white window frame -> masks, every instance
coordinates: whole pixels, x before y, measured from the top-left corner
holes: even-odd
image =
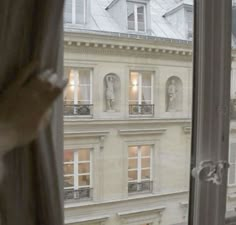
[[[89,80],[90,78],[90,83],[89,85],[90,89],[89,104],[92,105],[93,103],[92,94],[93,94],[92,90],[93,92],[93,72],[91,68],[84,68],[81,67],[77,68],[67,68],[69,69],[69,73],[68,76],[72,70],[77,72],[77,76],[74,77],[74,92],[73,101],[74,105],[82,105],[84,104],[79,104],[78,95],[78,90],[80,86],[81,88],[81,85],[79,83],[79,71],[85,69],[90,71]]]
[[[128,148],[128,154],[129,152],[129,148],[132,147],[137,147],[137,157],[129,157],[129,154],[128,157],[128,165],[129,163],[129,159],[137,159],[137,167],[133,169],[129,169],[128,167],[128,172],[131,171],[137,171],[137,180],[128,181],[128,183],[140,183],[148,181],[152,182],[153,180],[153,152],[154,146],[149,144],[139,144],[137,145],[129,145]],[[150,148],[150,156],[148,157],[142,157],[141,152],[141,147],[143,146],[149,146]],[[150,171],[150,178],[148,179],[142,179],[142,169],[149,169]],[[141,160],[145,158],[150,158],[150,167],[144,168],[142,166]],[[133,193],[128,193],[131,194]],[[136,191],[135,193],[137,193]]]
[[[74,149],[64,150],[64,152],[68,151],[73,152],[73,159],[75,159],[71,162],[65,162],[63,163],[64,165],[73,164],[73,169],[74,173],[65,175],[65,173],[63,177],[69,177],[73,176],[74,182],[73,186],[73,190],[78,190],[82,188],[88,188],[91,190],[93,186],[93,178],[92,180],[93,174],[93,158],[92,149],[90,148],[77,148],[79,149]],[[79,154],[78,154],[80,150],[85,150],[83,149],[89,150],[90,154],[90,160],[88,161],[82,161],[78,160],[79,158]],[[79,184],[79,180],[78,176],[81,175],[88,175],[90,176],[90,180],[89,185],[80,186]],[[90,169],[89,173],[79,173],[79,163],[90,163]],[[64,187],[64,190],[71,190],[72,187]]]
[[[72,23],[73,25],[80,24],[85,24],[87,19],[87,0],[82,0],[84,1],[83,18],[84,19],[83,23],[77,23],[76,20],[76,14],[77,16],[76,7],[76,1],[78,0],[72,0]]]
[[[131,3],[132,5],[133,3],[134,9],[134,30],[129,29],[128,24],[128,14],[127,17],[127,28],[129,32],[133,32],[146,33],[147,29],[147,4],[141,2],[137,2],[127,1],[127,5]],[[138,28],[138,14],[137,9],[139,5],[145,6],[144,7],[144,31],[139,31]]]
[[[153,98],[154,82],[154,75],[152,71],[136,70],[130,70],[129,73],[129,88],[131,88],[134,86],[130,84],[130,76],[132,72],[137,72],[138,74],[138,85],[137,83],[138,90],[137,88],[138,96],[138,104],[141,105],[142,103],[142,78],[143,74],[141,73],[146,72],[150,72],[151,80],[151,100],[150,104],[153,104],[154,100]],[[132,100],[130,100],[130,94],[129,96],[129,100],[128,98],[129,104],[132,103]]]

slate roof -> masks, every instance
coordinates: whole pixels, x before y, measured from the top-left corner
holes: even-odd
[[[177,31],[174,26],[171,25],[163,15],[172,9],[183,3],[191,5],[193,0],[150,0],[151,6],[151,27],[152,31],[150,35],[155,37],[184,40],[185,39],[184,32],[182,33]],[[91,17],[90,22],[84,25],[66,27],[65,30],[70,31],[77,31],[75,30],[84,31],[92,31],[103,32],[128,33],[125,27],[120,26],[106,9],[110,4],[112,2],[118,0],[91,0]]]

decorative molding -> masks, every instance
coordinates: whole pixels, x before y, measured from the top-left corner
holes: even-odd
[[[110,215],[105,215],[103,216],[91,217],[75,218],[67,219],[65,220],[65,224],[77,225],[80,224],[92,224],[90,223],[102,225],[106,220],[110,218]]]
[[[161,207],[151,208],[147,208],[143,209],[126,211],[117,213],[117,214],[121,219],[122,224],[134,225],[138,224],[149,223],[153,223],[154,221],[158,221],[159,225],[161,222],[162,212],[164,211],[166,207],[164,206],[159,206]]]
[[[129,129],[119,130],[119,134],[122,136],[127,136],[138,135],[142,135],[161,134],[165,133],[167,129],[165,128],[159,128],[155,129]]]
[[[68,132],[64,132],[64,137],[66,138],[70,137],[69,138],[77,137],[75,138],[86,137],[95,137],[102,138],[106,136],[111,132],[109,131],[104,130],[106,131],[90,131],[84,130],[84,131]]]
[[[192,129],[192,127],[188,126],[184,126],[183,129],[184,133],[189,134],[191,133]]]
[[[182,208],[183,212],[182,213],[182,218],[185,220],[187,217],[189,203],[186,201],[182,202],[179,203],[181,208]]]

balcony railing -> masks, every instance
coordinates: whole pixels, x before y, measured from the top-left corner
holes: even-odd
[[[70,200],[91,200],[92,198],[92,188],[81,188],[77,190],[64,190],[64,199],[65,201]]]
[[[135,182],[129,182],[128,185],[128,193],[146,192],[152,192],[153,186],[153,182],[151,181],[144,181],[139,183]]]
[[[129,107],[129,114],[132,115],[154,115],[154,105],[152,104],[130,104]]]
[[[64,104],[64,115],[75,115],[84,116],[88,116],[92,115],[93,107],[93,105],[91,104],[72,105],[68,104]]]

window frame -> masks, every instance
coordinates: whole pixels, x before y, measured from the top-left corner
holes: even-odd
[[[134,30],[130,29],[129,28],[129,24],[128,13],[127,16],[127,28],[128,32],[142,33],[146,33],[147,31],[147,4],[142,2],[139,2],[127,1],[127,13],[128,11],[128,4],[132,4],[133,5],[134,13]],[[139,5],[141,5],[144,7],[144,11],[143,15],[144,17],[144,30],[142,31],[139,30],[138,21],[138,10],[137,10]]]
[[[65,24],[79,25],[83,25],[86,24],[87,20],[88,11],[87,13],[88,2],[87,1],[89,0],[82,0],[84,4],[82,5],[84,5],[83,10],[83,22],[81,23],[76,22],[77,20],[77,16],[75,15],[78,15],[78,12],[76,12],[76,1],[78,0],[71,0],[72,6],[71,11],[72,9],[71,14],[71,23],[65,22]]]
[[[195,167],[199,172],[201,163],[209,159],[214,163],[221,161],[228,162],[229,128],[229,109],[230,89],[231,67],[231,46],[232,0],[194,0],[194,34],[193,67],[193,105],[191,165],[191,172]],[[222,185],[217,185],[203,181],[200,176],[196,175],[194,179],[192,175],[190,181],[189,216],[189,224],[194,225],[210,225],[208,224],[220,225],[225,224],[227,188],[227,168],[223,170],[222,178]]]
[[[69,187],[64,187],[64,191],[68,190],[72,190],[75,191],[81,189],[86,188],[90,189],[90,196],[91,194],[91,189],[93,189],[93,149],[91,148],[84,148],[80,147],[82,148],[72,149],[68,149],[64,150],[64,153],[68,151],[73,152],[73,161],[69,162],[67,162],[63,161],[63,166],[70,164],[74,165],[73,166],[73,173],[71,174],[67,174],[63,173],[63,179],[66,177],[73,177],[73,186]],[[89,150],[89,161],[81,161],[79,159],[79,151],[81,150]],[[83,163],[87,163],[89,162],[89,173],[79,173],[79,165],[81,162]],[[82,175],[89,175],[89,185],[84,185],[80,186],[79,181],[79,176],[81,176]],[[81,198],[76,199],[76,198],[69,200],[79,200],[77,201],[85,200],[90,200],[92,199],[91,195],[88,199],[87,198],[83,199],[85,198],[79,199]]]
[[[150,182],[150,190],[146,191],[147,190],[142,191],[130,192],[128,190],[128,194],[130,195],[134,194],[147,193],[151,193],[153,189],[153,184],[151,184],[153,181],[153,157],[154,145],[152,144],[147,144],[143,143],[145,144],[139,144],[133,145],[135,144],[129,144],[127,150],[127,158],[128,162],[127,173],[128,176],[129,171],[137,171],[137,180],[133,180],[129,181],[129,176],[128,179],[128,184],[131,183],[136,183],[138,184],[144,182]],[[143,146],[149,146],[150,148],[150,153],[149,157],[142,157],[142,154],[141,150]],[[137,149],[137,156],[135,157],[129,157],[129,148],[132,147],[136,147]],[[150,178],[148,179],[142,179],[142,170],[145,169],[149,169],[150,171]],[[131,159],[137,159],[137,167],[135,168],[129,169],[129,160]],[[146,159],[144,158],[149,158],[150,160],[150,167],[142,167],[142,159]]]

